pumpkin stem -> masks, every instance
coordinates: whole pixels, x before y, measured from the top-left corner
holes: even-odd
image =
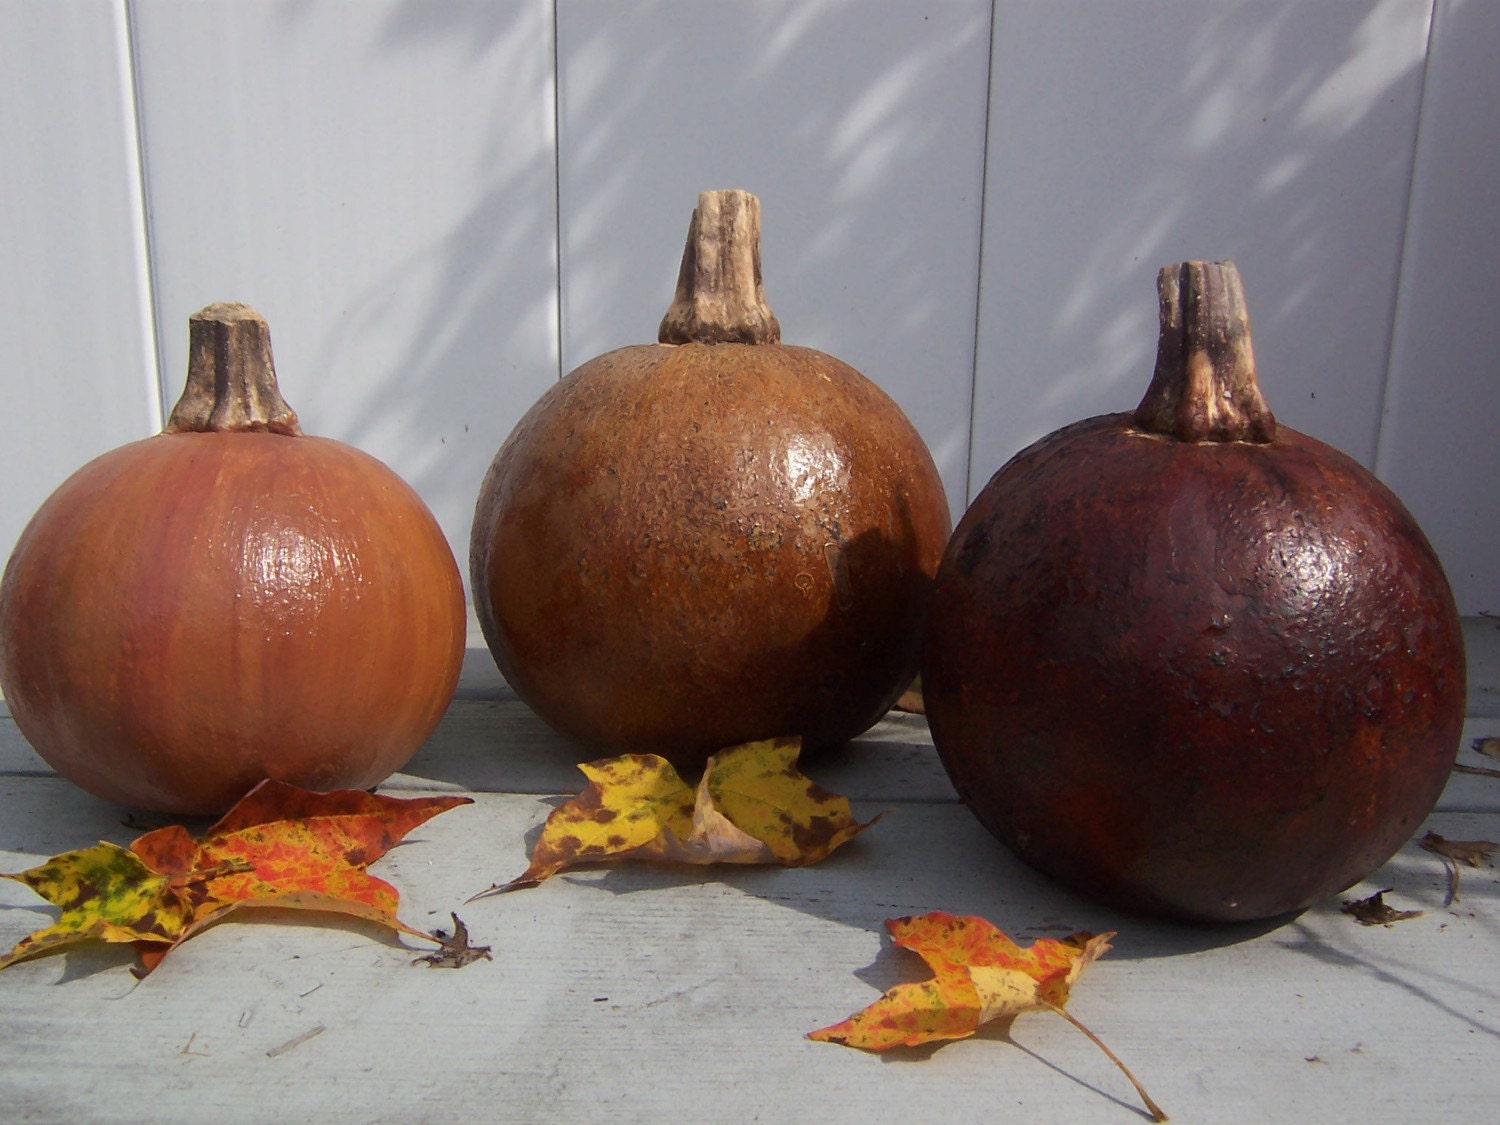
[[[1145,430],[1190,442],[1269,442],[1275,439],[1276,423],[1261,394],[1256,377],[1247,310],[1240,275],[1232,262],[1190,262],[1165,267],[1159,272],[1160,328],[1158,356],[1153,379],[1134,416],[1135,424]]]
[[[660,326],[658,341],[665,344],[702,343],[774,344],[780,342],[780,328],[764,297],[759,256],[760,212],[758,197],[739,189],[702,192],[690,224],[674,298]]]
[[[189,365],[186,386],[165,427],[165,433],[263,431],[293,436],[302,434],[297,416],[281,397],[274,370],[269,331],[266,321],[248,305],[224,302],[210,305],[189,317],[190,335]]]

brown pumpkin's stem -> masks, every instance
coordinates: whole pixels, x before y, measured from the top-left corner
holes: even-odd
[[[1189,262],[1163,268],[1159,273],[1160,329],[1158,356],[1153,379],[1134,416],[1135,424],[1144,430],[1190,442],[1271,442],[1276,434],[1275,418],[1261,395],[1256,376],[1246,304],[1238,271],[1232,262]]]
[[[701,192],[689,229],[674,298],[661,324],[658,339],[663,344],[705,343],[776,344],[780,339],[780,328],[764,297],[759,256],[760,212],[758,197],[739,189]]]
[[[199,432],[267,431],[287,435],[301,435],[297,416],[281,397],[275,374],[268,326],[263,318],[247,305],[236,303],[214,303],[189,317],[190,343],[187,383],[163,431],[168,433]]]

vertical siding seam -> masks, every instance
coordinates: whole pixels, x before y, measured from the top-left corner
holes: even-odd
[[[560,37],[558,11],[561,0],[551,0],[552,60],[552,93],[554,189],[554,266],[555,270],[554,317],[557,377],[560,381],[564,374],[564,249],[563,245],[561,136],[562,130],[561,95]]]
[[[1394,292],[1390,307],[1384,370],[1381,386],[1371,470],[1384,481],[1389,471],[1388,420],[1392,409],[1393,387],[1398,338],[1407,280],[1406,272],[1414,225],[1413,212],[1417,190],[1417,179],[1422,157],[1422,140],[1427,109],[1427,94],[1431,78],[1434,44],[1438,28],[1441,0],[1430,0],[1427,34],[1412,145],[1412,154],[1402,213],[1401,237],[1396,266]]]
[[[134,0],[117,0],[115,10],[118,18],[116,48],[122,95],[129,109],[125,116],[126,144],[134,161],[136,191],[132,204],[138,215],[134,253],[140,318],[142,322],[144,360],[152,392],[154,429],[161,430],[167,409],[157,318],[156,274],[149,187],[143,131],[134,7]]]
[[[997,10],[997,0],[991,0],[986,68],[986,79],[980,176],[978,250],[976,257],[976,278],[971,355],[971,363],[965,458],[964,490],[960,514],[973,499],[974,487],[975,427],[977,408],[986,238],[988,157],[991,127],[992,94]]]

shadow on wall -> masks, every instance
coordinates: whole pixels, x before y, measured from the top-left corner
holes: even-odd
[[[688,218],[700,189],[739,186],[761,195],[765,284],[788,341],[821,348],[859,367],[901,403],[934,451],[955,511],[1010,454],[1045,432],[1078,417],[1134,406],[1148,381],[1155,341],[1155,269],[1185,257],[1235,257],[1245,277],[1265,388],[1281,419],[1371,461],[1379,416],[1430,0],[1384,0],[1372,6],[1169,4],[1109,7],[996,3],[992,68],[989,0],[963,0],[925,12],[903,1],[709,5],[682,0],[557,4],[554,57],[550,4],[392,7],[371,39],[350,44],[375,83],[419,71],[434,85],[422,105],[457,122],[449,146],[402,138],[374,161],[430,160],[429,168],[391,167],[408,182],[429,183],[446,212],[401,200],[422,235],[381,239],[373,221],[347,237],[375,236],[369,266],[306,362],[330,381],[293,401],[310,418],[322,401],[345,437],[387,460],[429,500],[462,561],[478,482],[512,425],[560,372],[615,346],[650,341],[671,295]],[[977,388],[974,349],[987,80],[990,84],[988,201]],[[318,9],[293,8],[285,24],[289,44]],[[474,105],[472,70],[494,86],[494,99]],[[553,57],[558,65],[557,145],[552,144]],[[328,185],[306,185],[326,208]]]
[[[1067,421],[1135,406],[1149,381],[1156,343],[1155,273],[1160,266],[1190,258],[1234,258],[1245,280],[1263,386],[1279,418],[1372,464],[1379,425],[1431,6],[1428,0],[1388,0],[1358,7],[1318,4],[1031,6],[1001,2],[997,7],[973,490],[1020,448]]]
[[[684,238],[699,191],[732,187],[753,191],[762,201],[762,264],[768,300],[781,322],[784,341],[825,350],[861,370],[899,402],[932,448],[954,505],[961,507],[968,430],[990,3],[974,0],[924,7],[897,0],[870,2],[701,4],[688,0],[639,0],[608,5],[563,3],[559,7],[561,260],[564,370],[614,347],[651,341],[672,295]]]
[[[398,74],[432,54],[506,77],[492,104],[450,107],[483,123],[458,135],[482,137],[484,146],[442,153],[428,177],[472,181],[471,203],[442,219],[440,233],[371,269],[309,364],[338,378],[293,403],[314,418],[322,396],[343,437],[386,459],[429,500],[463,563],[474,499],[487,464],[521,414],[558,374],[613,346],[652,341],[672,293],[689,217],[700,189],[742,185],[763,197],[767,289],[789,341],[819,347],[861,368],[901,402],[935,450],[954,505],[960,505],[967,450],[989,1],[965,0],[924,16],[902,0],[858,3],[708,5],[681,0],[596,5],[562,2],[557,7],[560,151],[535,143],[552,128],[552,46],[547,4],[399,5],[389,13],[355,74]],[[309,14],[295,8],[284,31],[295,42]],[[561,336],[559,340],[555,241],[561,232]],[[539,260],[555,272],[543,281]]]
[[[551,6],[538,0],[463,5],[411,3],[340,14],[316,5],[279,8],[269,47],[287,60],[285,71],[266,80],[266,97],[285,98],[281,85],[304,84],[312,94],[303,113],[314,124],[289,127],[350,152],[353,175],[304,137],[290,144],[313,215],[292,217],[307,242],[283,246],[273,270],[307,271],[286,289],[308,293],[315,308],[290,310],[292,323],[284,332],[272,322],[283,383],[310,431],[353,443],[387,462],[424,497],[441,524],[467,582],[467,544],[475,497],[491,457],[521,414],[558,377]],[[328,51],[325,67],[345,82],[307,79],[300,53]],[[349,33],[330,47],[342,20]]]

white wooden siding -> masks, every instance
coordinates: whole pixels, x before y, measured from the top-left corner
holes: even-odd
[[[1181,257],[1235,257],[1245,276],[1264,384],[1278,417],[1374,465],[1405,499],[1438,547],[1465,611],[1500,610],[1500,515],[1495,302],[1486,269],[1500,240],[1495,120],[1500,14],[1480,0],[1403,0],[1291,5],[1273,1],[755,0],[732,5],[673,0],[392,0],[355,4],[161,0],[0,3],[0,458],[0,552],[65,473],[105,448],[152,432],[182,384],[188,314],[214,299],[248,300],[269,317],[285,391],[309,430],[355,442],[388,462],[428,498],[462,562],[473,498],[488,460],[518,417],[554,378],[600,350],[654,338],[697,191],[735,185],[763,196],[767,293],[789,340],[822,348],[857,365],[900,400],[935,451],[956,511],[1017,448],[1072,418],[1132,406],[1148,379],[1155,340],[1154,270]]]
[[[73,2],[0,5],[0,451],[5,483],[0,490],[0,550],[7,556],[29,515],[70,472],[95,455],[161,428],[151,326],[144,228],[124,4]]]

